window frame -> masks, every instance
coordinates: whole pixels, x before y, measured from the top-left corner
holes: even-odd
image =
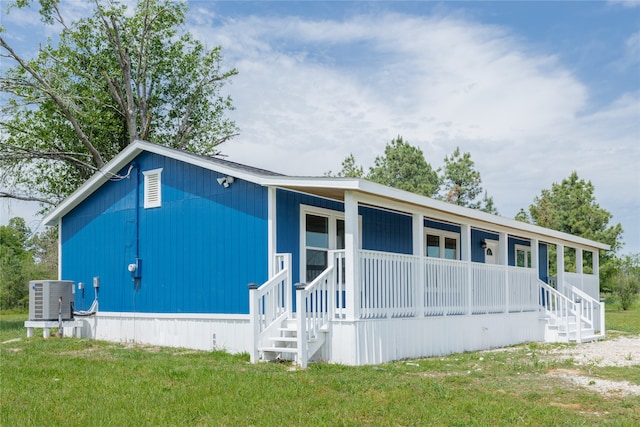
[[[344,212],[307,205],[300,204],[300,211],[300,280],[306,283],[307,271],[307,258],[306,254],[308,249],[313,250],[322,250],[327,251],[337,250],[337,220],[345,221],[345,217]],[[306,215],[311,215],[328,218],[328,248],[323,248],[312,246],[307,246],[306,237]],[[359,238],[358,247],[361,248],[362,236],[362,230],[361,215],[358,215]]]
[[[531,257],[531,248],[532,247],[520,244],[514,244],[514,266],[521,268],[532,268]],[[518,252],[519,250],[524,252],[524,266],[518,266]]]
[[[451,239],[455,240],[456,244],[455,257],[453,260],[460,260],[460,234],[455,232],[426,227],[424,229],[424,240],[425,244],[424,253],[426,257],[429,257],[428,248],[428,236],[439,236],[439,256],[436,258],[445,259],[452,259],[445,257],[446,251],[445,239]]]

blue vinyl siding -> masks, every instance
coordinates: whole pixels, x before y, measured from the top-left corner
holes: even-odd
[[[248,282],[264,282],[267,278],[267,192],[265,188],[238,179],[228,188],[221,187],[216,180],[221,174],[152,153],[143,153],[136,160],[141,172],[162,167],[162,207],[143,209],[143,179],[140,173],[138,218],[136,222],[136,169],[130,178],[106,183],[62,219],[63,279],[86,282],[85,299],[76,293],[76,306],[80,309],[88,308],[93,298],[91,277],[101,277],[100,306],[101,311],[180,313],[217,313],[248,314]],[[136,227],[139,234],[139,256],[142,261],[141,280],[135,284],[126,266],[136,260]]]
[[[457,225],[441,222],[429,219],[425,219],[424,224],[425,227],[440,230],[456,233],[459,235],[461,231],[461,227]]]
[[[548,283],[548,248],[547,244],[543,243],[539,243],[538,248],[539,246],[539,277],[543,282]]]
[[[367,207],[359,207],[359,213],[362,217],[362,248],[366,250],[380,251],[407,254],[412,254],[413,249],[412,244],[412,217],[410,216],[384,210]]]
[[[482,230],[471,228],[471,258],[472,262],[485,263],[484,254],[484,250],[482,247],[482,240],[486,239],[493,240],[499,240],[499,234],[489,232]]]

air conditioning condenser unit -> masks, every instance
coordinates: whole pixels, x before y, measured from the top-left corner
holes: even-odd
[[[34,280],[29,282],[29,320],[58,320],[60,312],[62,320],[68,320],[73,318],[74,286],[74,281],[43,280]]]

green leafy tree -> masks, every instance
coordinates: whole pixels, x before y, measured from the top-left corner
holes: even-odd
[[[431,197],[438,191],[440,181],[437,173],[426,160],[421,149],[411,145],[399,136],[386,145],[384,156],[377,156],[374,166],[370,168],[366,178],[372,181],[396,188]]]
[[[29,239],[28,244],[35,264],[32,273],[32,278],[41,279],[56,279],[58,270],[58,227],[49,227],[45,230],[35,234]]]
[[[575,170],[570,176],[559,184],[554,182],[550,189],[543,189],[540,195],[535,197],[528,213],[521,209],[516,218],[520,220],[526,220],[537,225],[571,234],[607,244],[611,246],[611,250],[601,254],[601,279],[606,282],[614,270],[610,269],[608,265],[614,254],[622,245],[621,238],[623,232],[621,224],[610,225],[612,214],[599,206],[596,202],[592,183],[579,178]],[[569,249],[565,255],[565,265],[568,271],[575,268],[575,254]],[[555,250],[551,249],[549,256],[551,270],[555,272]]]
[[[354,156],[351,152],[342,162],[342,169],[338,172],[337,177],[362,178],[365,176],[363,167],[357,164]],[[332,172],[330,171],[324,175],[328,176],[333,176]]]
[[[220,46],[209,50],[184,29],[187,3],[168,0],[138,0],[133,11],[117,1],[93,0],[93,15],[67,23],[63,8],[70,3],[51,0],[39,0],[40,12],[44,23],[62,28],[55,46],[50,41],[39,49],[34,59],[23,58],[9,45],[0,27],[0,55],[16,65],[0,78],[0,87],[5,96],[0,123],[0,188],[12,190],[0,193],[0,197],[35,200],[48,204],[57,204],[119,152],[137,138],[205,155],[216,154],[218,145],[234,136],[237,131],[235,123],[224,116],[232,107],[230,98],[219,93],[223,84],[238,72],[234,69],[223,71]],[[36,7],[31,0],[16,1],[16,7]]]
[[[483,198],[482,198],[480,210],[481,210],[488,213],[496,215],[500,215],[494,203],[493,197],[488,196],[488,194],[486,190],[485,190]]]
[[[27,247],[30,231],[23,218],[11,218],[7,226],[0,226],[0,308],[4,309],[16,307],[21,304],[24,304],[28,294],[27,284],[29,271],[33,264],[33,259]]]
[[[528,213],[522,208],[521,208],[515,217],[515,220],[528,223],[532,223],[531,219]]]
[[[33,234],[23,218],[10,218],[7,226],[0,226],[0,308],[5,309],[26,306],[28,299],[28,280],[43,279],[55,279],[57,275],[57,228],[53,227],[42,232]]]
[[[550,189],[544,189],[539,196],[535,196],[533,204],[529,208],[529,214],[535,224],[545,227],[605,243],[611,246],[613,253],[622,246],[621,238],[623,230],[621,224],[609,225],[612,214],[599,206],[596,202],[594,194],[594,187],[592,183],[579,178],[576,172],[572,172],[570,176],[559,184],[553,183]]]
[[[616,260],[618,265],[610,280],[612,293],[616,296],[623,310],[628,310],[634,303],[640,291],[640,253],[633,255],[627,255]]]
[[[445,156],[442,174],[442,180],[443,186],[441,190],[441,198],[447,202],[483,211],[494,214],[498,213],[492,197],[489,197],[485,189],[482,197],[483,192],[480,173],[476,168],[469,152],[461,153],[458,146],[454,151],[451,156]]]

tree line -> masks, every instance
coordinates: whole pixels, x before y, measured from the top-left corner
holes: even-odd
[[[33,233],[23,218],[15,217],[10,219],[6,226],[0,226],[0,310],[19,307],[28,307],[28,280],[57,279],[58,263],[57,227],[53,227],[41,232]]]
[[[357,164],[354,154],[350,154],[342,161],[342,169],[334,176],[364,178],[385,185],[422,195],[443,200],[461,206],[477,209],[494,214],[499,214],[494,204],[493,198],[488,196],[487,191],[482,188],[480,172],[476,168],[469,152],[461,153],[458,146],[451,155],[444,158],[444,167],[440,169],[435,169],[429,164],[420,148],[412,145],[401,136],[398,136],[385,146],[384,155],[376,156],[374,165],[365,173],[364,168]],[[325,174],[332,177],[333,173],[330,171]]]

